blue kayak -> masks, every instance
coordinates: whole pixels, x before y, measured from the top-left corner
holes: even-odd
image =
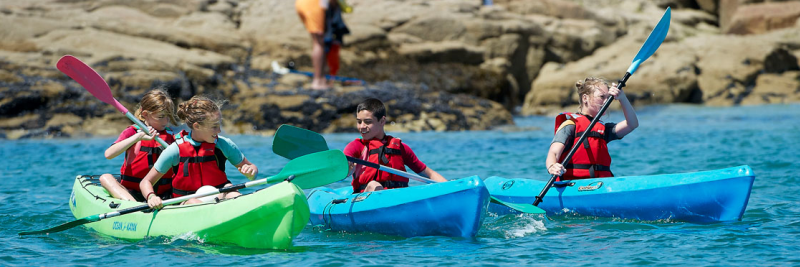
[[[353,194],[351,186],[336,189],[324,188],[315,189],[308,194],[308,201],[311,212],[311,223],[334,231],[355,232],[368,232],[406,237],[421,236],[475,237],[482,223],[489,204],[489,193],[481,179],[474,176],[447,182]]]
[[[558,182],[548,191],[539,207],[545,210],[548,215],[571,214],[604,217],[612,217],[650,221],[666,219],[700,223],[741,220],[747,204],[755,177],[752,170],[748,165],[723,169],[689,173],[573,180]],[[498,177],[490,177],[484,181],[490,193],[500,200],[513,203],[533,203],[536,197],[547,182],[527,179],[509,179]],[[488,211],[500,214],[514,213],[505,206],[491,204]]]

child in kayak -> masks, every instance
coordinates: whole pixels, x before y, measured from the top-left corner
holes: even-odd
[[[404,171],[407,164],[414,172],[438,182],[447,182],[445,178],[419,160],[409,146],[404,143],[398,138],[385,134],[384,128],[386,121],[386,110],[384,104],[378,99],[371,98],[364,101],[357,106],[356,115],[357,127],[362,137],[351,142],[344,148],[344,154],[351,157],[358,158],[399,170]],[[408,178],[356,164],[351,164],[351,172],[353,176],[352,184],[354,193],[406,187],[408,186]]]
[[[125,160],[121,168],[121,173],[119,182],[112,174],[103,174],[99,179],[103,187],[113,196],[123,200],[144,202],[144,198],[140,191],[139,184],[159,157],[163,149],[155,139],[156,135],[169,144],[175,142],[173,131],[167,127],[170,123],[176,124],[174,103],[166,92],[159,89],[149,91],[143,96],[135,115],[149,127],[145,131],[139,130],[134,126],[130,126],[123,131],[115,142],[105,152],[106,159],[112,159],[125,152]],[[166,181],[156,185],[156,194],[166,197],[172,195],[171,186],[172,171],[168,171]]]
[[[614,177],[610,169],[611,158],[608,152],[607,143],[611,141],[621,139],[639,126],[638,119],[634,110],[623,91],[617,88],[616,83],[609,87],[607,82],[602,79],[590,77],[576,83],[576,87],[579,97],[580,112],[576,114],[564,113],[557,116],[555,126],[555,135],[548,152],[546,160],[546,168],[551,175],[559,175],[561,180],[568,180],[607,177]],[[610,96],[614,96],[621,105],[625,119],[617,123],[605,123],[598,121],[587,135],[583,144],[578,144],[579,146],[569,162],[564,167],[560,162],[564,160],[572,147],[579,139],[581,135],[588,127],[593,118],[605,114],[597,114],[606,100]]]
[[[153,185],[157,184],[164,174],[174,167],[175,174],[172,182],[173,192],[172,197],[177,197],[194,194],[201,186],[212,186],[218,188],[232,186],[225,173],[225,161],[231,162],[243,175],[252,180],[257,176],[258,168],[247,159],[238,148],[234,142],[227,138],[219,135],[222,120],[220,109],[221,105],[205,97],[197,96],[179,105],[177,114],[192,131],[188,132],[182,131],[175,142],[165,149],[161,156],[140,184],[141,190],[149,206],[158,209],[162,207],[162,197],[154,193]],[[241,195],[238,191],[216,194],[217,199],[229,199]],[[181,203],[186,204],[202,203],[198,198],[193,198]]]

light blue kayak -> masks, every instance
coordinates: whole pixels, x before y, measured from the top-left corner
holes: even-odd
[[[741,220],[748,202],[755,176],[751,168],[745,165],[731,168],[689,173],[574,180],[559,182],[548,191],[539,207],[545,210],[549,215],[566,214],[576,214],[603,217],[612,217],[650,221],[666,219],[700,223]],[[509,179],[498,177],[490,177],[484,181],[490,193],[500,200],[513,203],[533,203],[536,195],[540,193],[546,181],[523,179]],[[489,211],[501,214],[514,213],[505,206],[491,204]]]
[[[447,182],[354,194],[351,187],[335,189],[325,188],[315,189],[308,194],[312,225],[319,225],[331,230],[349,232],[367,232],[408,237],[421,236],[475,237],[482,223],[489,204],[489,193],[481,179],[477,175]]]

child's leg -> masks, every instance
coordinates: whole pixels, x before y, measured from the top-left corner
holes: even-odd
[[[102,174],[99,179],[102,185],[113,197],[124,200],[131,201],[136,201],[132,195],[128,191],[128,189],[121,185],[112,174]]]
[[[329,71],[330,75],[335,76],[337,75],[340,65],[339,57],[340,45],[335,43],[333,44],[332,44],[326,56],[327,62],[329,67]]]
[[[370,181],[364,190],[364,192],[378,191],[384,189],[382,185],[379,182],[375,181]]]
[[[218,198],[221,199],[229,199],[237,197],[241,195],[243,195],[237,191],[231,191],[233,192],[222,193],[218,195]],[[228,184],[227,184],[223,187],[229,187],[234,185],[230,183]]]

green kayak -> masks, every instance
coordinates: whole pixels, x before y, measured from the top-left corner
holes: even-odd
[[[215,203],[208,203],[180,206],[176,205],[168,206],[157,212],[137,212],[83,225],[100,233],[123,239],[140,240],[146,237],[172,237],[179,236],[183,238],[200,240],[204,243],[234,245],[249,248],[284,249],[290,247],[293,238],[297,236],[309,221],[309,209],[305,194],[297,185],[287,182],[283,182],[236,198]],[[81,175],[76,178],[69,202],[73,215],[78,218],[115,211],[141,205],[144,203],[125,201],[114,198],[100,185],[98,180],[90,176]]]

